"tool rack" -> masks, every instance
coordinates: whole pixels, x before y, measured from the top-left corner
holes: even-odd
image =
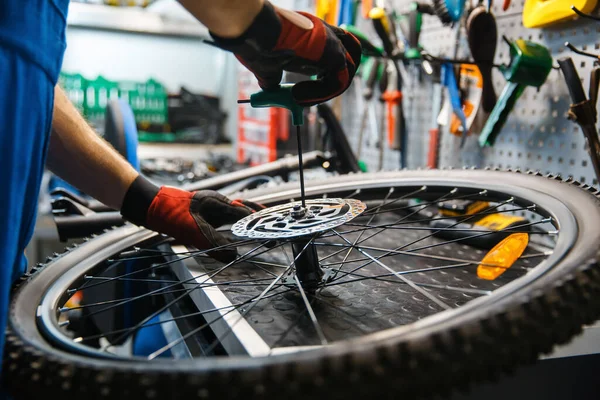
[[[477,142],[477,135],[469,136],[463,148],[459,146],[460,138],[449,133],[447,127],[442,127],[440,134],[439,167],[495,167],[506,169],[534,170],[572,178],[586,184],[598,185],[586,148],[584,138],[578,126],[566,118],[571,100],[560,69],[553,69],[544,85],[538,90],[529,86],[518,101],[493,147],[481,148]],[[522,15],[524,0],[512,1],[507,11],[502,11],[502,2],[496,1],[492,8],[497,21],[498,39],[495,64],[504,64],[509,62],[508,46],[502,41],[502,34],[511,39],[524,39],[539,43],[549,48],[557,66],[556,59],[563,57],[572,57],[586,91],[589,84],[589,74],[594,62],[592,58],[576,54],[564,46],[567,40],[577,48],[593,53],[600,53],[600,22],[580,18],[541,29],[529,29],[522,26]],[[429,139],[428,132],[431,126],[433,85],[430,78],[426,76],[421,81],[412,83],[413,77],[408,73],[404,91],[404,110],[408,131],[408,153],[406,163],[407,168],[426,168]],[[445,27],[434,16],[424,15],[420,43],[432,55],[449,58],[470,58],[464,27]],[[353,148],[356,149],[361,114],[355,111],[361,104],[360,94],[354,84],[343,97],[342,122]],[[377,168],[378,149],[367,145],[368,131],[364,136],[362,158],[371,171]],[[397,169],[399,165],[399,153],[385,148],[384,169]],[[358,19],[357,25],[375,43],[379,42],[369,22]],[[495,68],[493,74],[496,93],[500,93],[506,82],[501,73]],[[395,10],[400,13],[408,9],[409,0],[392,0]],[[376,101],[377,120],[381,121],[382,105]]]

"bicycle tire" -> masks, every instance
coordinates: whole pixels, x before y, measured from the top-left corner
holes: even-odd
[[[397,397],[403,395],[418,398],[448,393],[453,390],[466,388],[470,383],[494,379],[520,365],[532,363],[542,354],[550,352],[554,345],[565,343],[580,331],[582,325],[591,323],[600,316],[600,276],[598,243],[600,239],[600,201],[594,188],[555,177],[543,178],[541,174],[470,170],[431,170],[351,175],[308,183],[307,191],[334,185],[361,186],[384,180],[432,180],[468,183],[479,187],[504,186],[516,193],[552,198],[568,209],[577,225],[573,247],[547,272],[507,295],[487,302],[485,306],[463,312],[458,317],[423,326],[401,335],[388,334],[315,351],[272,357],[214,362],[145,363],[97,359],[64,352],[49,345],[40,334],[35,321],[36,309],[42,294],[57,277],[77,264],[98,256],[98,250],[132,245],[154,233],[131,226],[112,230],[49,260],[16,285],[12,295],[4,363],[4,384],[17,398],[49,393],[83,395],[89,398],[181,398],[185,397],[246,399],[283,397],[300,398]],[[247,197],[256,200],[272,197],[289,198],[298,194],[295,185],[288,184],[281,187],[247,192]]]

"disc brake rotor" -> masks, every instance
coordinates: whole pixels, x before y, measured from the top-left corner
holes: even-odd
[[[366,205],[360,200],[331,198],[333,199],[323,199],[307,200],[305,209],[301,207],[301,202],[292,202],[268,208],[252,214],[234,224],[231,229],[233,234],[237,236],[251,238],[262,238],[275,239],[302,236],[324,231],[341,225],[355,218],[365,211]]]

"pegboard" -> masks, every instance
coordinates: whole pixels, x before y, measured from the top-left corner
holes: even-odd
[[[578,126],[565,118],[571,101],[560,70],[553,69],[544,85],[539,90],[528,86],[518,101],[493,147],[480,148],[476,131],[467,138],[464,148],[460,148],[460,138],[449,133],[447,127],[441,127],[439,167],[486,166],[527,170],[531,169],[573,178],[588,184],[598,185],[587,151],[583,135]],[[502,34],[511,39],[526,39],[549,47],[556,67],[557,59],[568,56],[572,58],[582,79],[583,86],[586,91],[589,85],[589,76],[594,60],[571,52],[564,44],[567,40],[578,48],[594,53],[600,53],[600,23],[584,19],[578,19],[542,29],[527,29],[522,26],[522,12],[524,0],[513,1],[506,12],[501,10],[501,2],[497,1],[492,10],[497,20],[498,38],[495,62],[505,64],[509,62],[508,46],[502,41]],[[420,81],[407,69],[405,73],[403,106],[408,130],[406,168],[426,167],[429,138],[428,131],[433,125],[432,104],[433,84],[426,75]],[[429,53],[437,56],[470,58],[465,32],[461,26],[452,28],[442,26],[436,17],[424,15],[420,42]],[[358,137],[364,102],[360,97],[360,85],[355,82],[342,99],[342,123],[355,150],[358,146]],[[361,158],[372,172],[377,169],[379,151],[369,140],[368,124],[364,136]],[[390,151],[386,146],[383,169],[397,169],[399,165],[399,155],[397,151]],[[369,21],[360,21],[356,24],[377,44],[378,40]],[[500,94],[506,82],[500,72],[495,68],[493,76],[496,93]],[[390,1],[399,13],[408,9],[409,0]],[[378,124],[381,128],[383,106],[377,101],[375,105]]]

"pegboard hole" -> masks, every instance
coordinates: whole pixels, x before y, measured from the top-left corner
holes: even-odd
[[[575,165],[575,160],[573,159],[571,159],[569,163],[572,167],[573,166]]]
[[[518,152],[517,157],[520,158],[522,157],[522,153],[520,152]]]
[[[542,140],[538,141],[538,147],[540,147],[540,148],[544,146],[544,142],[545,141]]]
[[[574,151],[577,147],[577,145],[574,141],[571,145],[572,149],[574,149]]]
[[[586,180],[585,176],[581,176],[580,179],[580,183],[585,183],[586,181]]]
[[[553,159],[552,156],[548,156],[547,160],[548,162],[552,162]]]
[[[528,158],[526,159],[531,159],[532,154],[528,152],[526,156]]]
[[[587,167],[588,162],[586,161],[588,160],[582,160],[582,167]]]
[[[596,43],[594,46],[595,50],[599,50],[600,48],[600,43]]]
[[[581,61],[580,66],[581,68],[585,68],[586,64],[586,63],[585,61]]]
[[[561,164],[562,164],[564,160],[563,159],[561,156],[558,160],[558,163]]]
[[[537,157],[538,160],[541,160],[542,158],[542,156],[538,154]]]

